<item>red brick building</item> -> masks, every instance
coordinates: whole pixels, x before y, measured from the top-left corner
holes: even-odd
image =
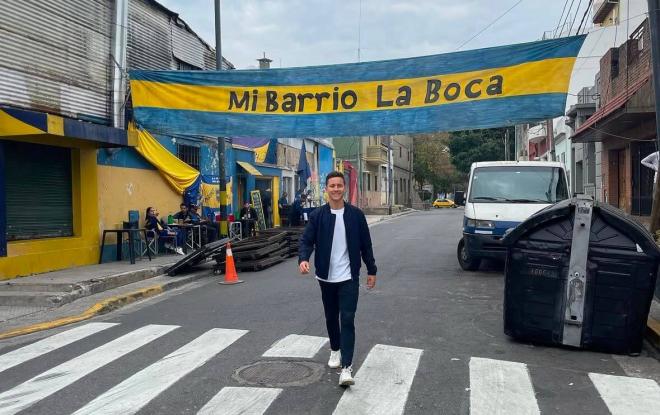
[[[595,80],[599,96],[599,104],[595,113],[575,131],[572,140],[576,143],[601,142],[603,200],[612,205],[621,209],[630,214],[644,216],[650,214],[652,204],[653,172],[640,164],[641,159],[656,150],[655,143],[655,105],[652,85],[650,39],[648,19],[634,30],[627,41],[618,48],[612,48],[600,59],[600,71]]]

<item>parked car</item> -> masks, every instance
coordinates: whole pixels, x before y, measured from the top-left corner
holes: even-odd
[[[433,203],[433,207],[438,208],[456,208],[457,206],[452,199],[436,199]]]
[[[566,173],[562,163],[537,161],[509,162],[483,162],[473,163],[471,167],[467,197],[463,222],[463,238],[458,242],[457,252],[458,260],[462,269],[472,271],[478,269],[483,258],[488,258],[505,261],[506,250],[501,241],[507,230],[514,228],[533,214],[546,207],[569,197]]]

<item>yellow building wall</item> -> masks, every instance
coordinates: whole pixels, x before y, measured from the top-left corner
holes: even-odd
[[[23,241],[10,241],[7,245],[7,257],[0,257],[0,280],[3,280],[77,266],[92,264],[98,262],[99,243],[96,147],[85,142],[47,134],[31,136],[12,136],[10,140],[72,148],[72,179],[74,236]]]
[[[122,222],[128,220],[128,210],[139,210],[140,220],[139,225],[143,228],[146,208],[150,206],[157,208],[160,213],[160,217],[166,220],[168,215],[178,212],[182,197],[170,187],[157,170],[151,170],[99,165],[98,170],[98,193],[99,217],[98,225],[99,230],[106,229],[116,229],[122,227]],[[114,242],[114,237],[108,234],[106,244]]]

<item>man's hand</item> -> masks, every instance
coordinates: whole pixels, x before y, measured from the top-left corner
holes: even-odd
[[[301,274],[308,274],[310,270],[310,265],[308,261],[302,261],[299,265],[299,270]]]
[[[367,277],[366,288],[370,290],[374,288],[376,284],[376,276],[374,275],[370,275]]]

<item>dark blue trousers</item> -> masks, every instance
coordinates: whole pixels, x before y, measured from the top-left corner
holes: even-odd
[[[338,283],[331,283],[319,281],[326,320],[326,325],[330,341],[331,349],[334,351],[341,350],[342,367],[351,366],[354,352],[355,336],[355,327],[354,322],[358,299],[359,291],[359,281],[349,280]]]

